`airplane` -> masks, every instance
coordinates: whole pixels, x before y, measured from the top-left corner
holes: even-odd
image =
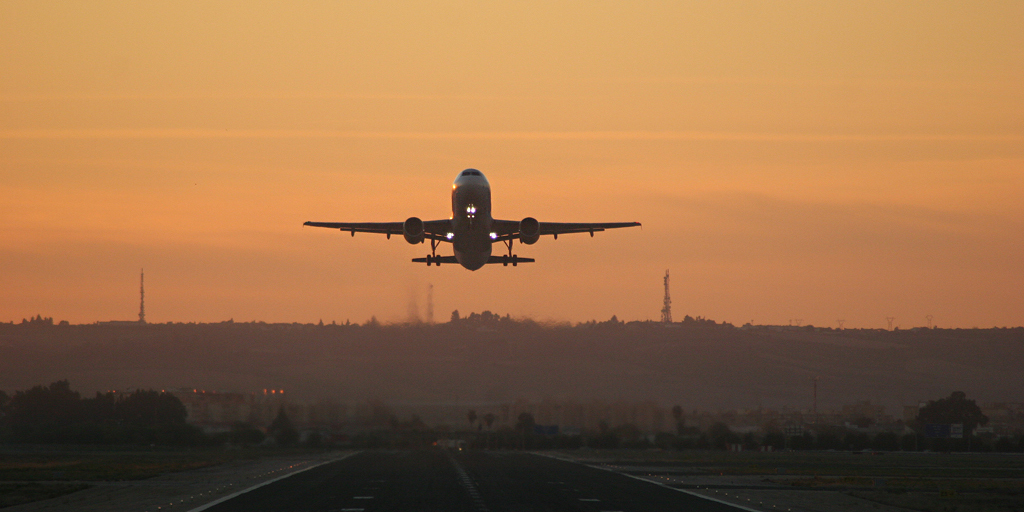
[[[532,258],[520,257],[513,253],[513,242],[518,239],[522,244],[533,245],[543,235],[552,235],[556,240],[559,234],[588,233],[593,237],[594,233],[608,229],[641,226],[640,222],[600,223],[567,223],[541,222],[530,216],[520,221],[493,219],[491,215],[491,192],[488,180],[478,169],[467,169],[459,173],[452,186],[452,214],[449,219],[424,221],[417,217],[411,217],[402,222],[345,223],[337,222],[305,222],[304,226],[338,229],[355,236],[355,232],[385,234],[389,240],[392,234],[401,234],[409,244],[418,244],[430,239],[431,253],[424,258],[413,258],[413,262],[439,266],[443,263],[457,263],[474,272],[486,264],[516,265],[536,261]],[[441,242],[452,243],[454,256],[439,256],[436,251]],[[492,256],[492,244],[501,242],[507,247],[507,255]]]

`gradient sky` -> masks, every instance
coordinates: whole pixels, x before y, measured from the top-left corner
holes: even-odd
[[[925,325],[927,314],[941,327],[1018,326],[1024,317],[1024,2],[431,2],[15,2],[0,5],[0,322],[40,314],[77,323],[137,317],[139,269],[145,267],[148,321],[367,321],[402,321],[425,308],[427,284],[434,284],[435,319],[446,320],[453,309],[562,321],[658,319],[664,270],[671,269],[673,312],[739,323],[803,324],[884,327],[888,315],[902,328]],[[467,166],[481,169],[490,179],[497,218],[555,221],[641,221],[644,228],[563,237],[516,250],[538,261],[515,269],[492,265],[473,273],[455,265],[429,268],[409,262],[430,250],[401,240],[301,227],[304,221],[391,221],[448,218],[450,181]]]

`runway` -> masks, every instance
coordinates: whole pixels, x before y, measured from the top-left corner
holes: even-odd
[[[532,511],[626,512],[657,511],[735,512],[741,509],[620,474],[579,464],[521,452],[451,452],[438,449],[412,451],[367,451],[290,476],[202,510],[212,512],[364,512],[387,511],[510,512]]]

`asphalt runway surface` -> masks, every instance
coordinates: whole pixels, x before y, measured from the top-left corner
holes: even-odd
[[[736,512],[742,509],[614,472],[528,453],[508,452],[447,451],[438,449],[413,451],[374,451],[362,452],[271,483],[204,509],[209,512],[371,512],[379,511],[516,512],[522,511],[637,512],[665,511]]]

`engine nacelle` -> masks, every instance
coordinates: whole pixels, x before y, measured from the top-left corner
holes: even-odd
[[[415,244],[422,243],[425,237],[423,221],[417,217],[409,217],[403,224],[403,235],[406,241],[410,244]]]
[[[522,220],[519,225],[520,241],[524,244],[531,245],[537,242],[540,236],[539,229],[539,223],[534,217],[527,217]]]

